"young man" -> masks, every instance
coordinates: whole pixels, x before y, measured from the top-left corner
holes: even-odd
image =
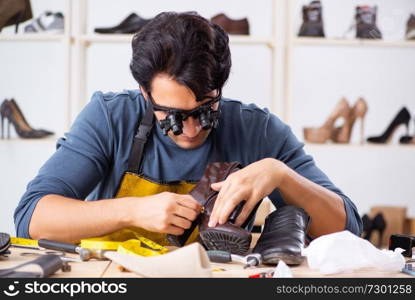
[[[208,163],[213,161],[240,162],[245,167],[211,187],[219,192],[209,223],[211,227],[225,222],[238,203],[246,201],[235,224],[242,224],[259,201],[268,196],[276,207],[291,205],[303,208],[312,218],[308,234],[313,237],[346,229],[359,235],[361,231],[361,222],[356,208],[349,198],[333,185],[324,173],[317,168],[312,158],[304,152],[303,147],[288,127],[266,109],[221,97],[221,92],[230,72],[231,64],[228,36],[220,27],[193,13],[161,13],[135,35],[132,43],[133,55],[130,67],[133,75],[139,85],[139,90],[105,94],[97,92],[78,117],[64,139],[58,140],[58,149],[40,170],[35,179],[30,183],[15,212],[15,222],[18,237],[43,238],[61,241],[76,242],[83,238],[104,235],[126,227],[142,228],[148,232],[180,235],[200,213],[201,207],[187,192],[201,177]]]

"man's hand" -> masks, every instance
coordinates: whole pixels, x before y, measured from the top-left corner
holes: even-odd
[[[131,214],[131,218],[129,222],[132,226],[137,226],[152,232],[169,233],[169,234],[180,235],[191,226],[191,222],[198,216],[201,210],[201,205],[189,195],[184,195],[166,192],[142,198],[133,197],[129,198],[130,203],[129,207]]]
[[[216,191],[219,191],[209,223],[210,228],[218,224],[224,224],[228,219],[231,213],[240,202],[246,201],[241,212],[236,220],[235,224],[241,226],[245,221],[256,204],[263,198],[269,195],[273,190],[279,186],[286,168],[288,168],[284,163],[272,158],[266,158],[251,164],[244,168],[231,174],[223,181],[212,184],[211,188]]]

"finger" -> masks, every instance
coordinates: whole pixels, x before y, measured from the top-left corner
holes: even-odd
[[[174,210],[173,213],[178,216],[186,219],[190,221],[191,221],[195,220],[199,213],[199,211],[195,211],[195,210],[184,206],[178,205],[177,205]]]
[[[172,215],[169,221],[169,224],[183,229],[187,229],[191,227],[191,221],[190,221],[185,218],[180,217],[175,215]]]
[[[235,209],[238,204],[243,201],[246,200],[247,196],[245,191],[241,190],[237,191],[231,190],[224,196],[227,197],[226,201],[221,209],[218,222],[220,223],[218,224],[224,224],[228,219],[230,215]]]
[[[200,212],[202,207],[192,196],[188,195],[179,195],[181,196],[177,198],[177,203],[182,206],[193,210],[199,213]]]
[[[217,225],[219,217],[219,212],[221,211],[223,204],[223,199],[227,199],[222,197],[227,191],[230,187],[231,184],[225,182],[222,186],[216,198],[214,206],[210,217],[208,226],[210,227],[214,227]]]
[[[216,191],[220,191],[221,188],[224,182],[225,181],[221,181],[221,182],[212,183],[211,186],[212,189]]]
[[[241,212],[237,218],[235,222],[235,225],[240,226],[245,222],[259,200],[257,197],[250,197],[243,207]]]
[[[176,235],[182,235],[184,233],[184,229],[176,226],[174,225],[168,225],[164,233]]]

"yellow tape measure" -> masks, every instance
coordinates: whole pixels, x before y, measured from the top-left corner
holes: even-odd
[[[38,242],[37,240],[27,239],[23,238],[11,237],[11,243],[12,245],[27,246],[34,247],[38,247]]]
[[[155,256],[164,254],[168,252],[168,249],[151,240],[146,238],[131,230],[127,229],[123,229],[112,234],[100,237],[82,239],[79,247],[94,250],[100,250],[115,251],[126,254],[144,256]],[[11,237],[11,244],[13,245],[33,247],[38,247],[38,241],[30,239]]]

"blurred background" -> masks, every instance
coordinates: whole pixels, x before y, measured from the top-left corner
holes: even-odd
[[[415,203],[414,175],[415,165],[415,114],[415,39],[415,0],[334,0],[310,1],[296,0],[226,1],[156,0],[151,2],[131,0],[21,0],[23,6],[17,7],[20,0],[0,0],[0,89],[0,102],[13,97],[26,121],[11,126],[9,139],[7,132],[8,118],[4,112],[4,138],[0,140],[0,230],[14,234],[13,212],[28,183],[55,149],[56,140],[68,130],[75,117],[89,100],[94,91],[120,91],[124,89],[136,89],[137,85],[129,71],[132,35],[124,31],[121,22],[128,23],[130,14],[135,13],[134,18],[150,19],[161,11],[195,11],[209,19],[222,15],[218,23],[229,32],[233,64],[230,78],[223,92],[224,96],[267,108],[289,124],[299,139],[305,142],[305,150],[314,157],[319,167],[353,200],[368,227],[379,214],[393,233],[414,233]],[[32,128],[48,130],[54,134],[41,134],[34,138],[25,138]],[[243,23],[245,32],[234,31],[232,24]],[[105,28],[108,33],[98,33],[98,28]],[[383,235],[382,225],[378,225],[379,236]],[[334,135],[343,130],[343,138]],[[361,120],[365,125],[361,136]]]

